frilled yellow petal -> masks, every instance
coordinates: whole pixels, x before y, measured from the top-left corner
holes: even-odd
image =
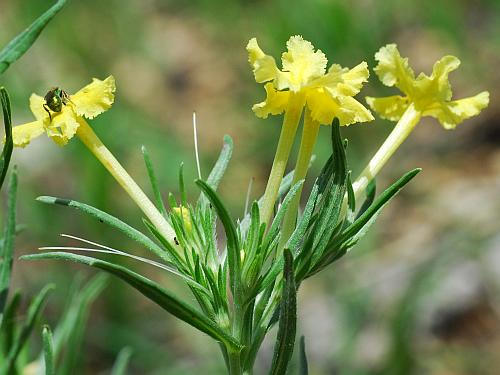
[[[379,62],[374,70],[384,85],[389,86],[395,86],[408,95],[412,94],[412,84],[415,79],[413,70],[411,68],[408,63],[408,58],[403,58],[401,57],[396,44],[388,44],[380,49],[375,55],[375,59]]]
[[[307,105],[311,113],[311,117],[316,121],[323,125],[330,125],[340,109],[339,104],[324,88],[319,88],[308,91],[307,99]]]
[[[453,56],[445,56],[434,64],[433,71],[429,78],[433,82],[433,86],[430,90],[435,89],[434,96],[439,99],[446,101],[451,100],[452,96],[452,92],[450,83],[448,77],[449,73],[455,70],[459,67],[460,63],[459,59]]]
[[[74,104],[76,113],[80,116],[83,116],[89,119],[93,118],[109,109],[112,105],[114,101],[114,93],[116,90],[115,81],[113,76],[109,76],[105,80],[101,80],[94,78],[92,83],[86,86],[75,94],[71,96],[71,102]]]
[[[59,145],[62,146],[66,145],[71,138],[75,135],[79,125],[77,116],[72,105],[67,105],[62,107],[62,111],[52,116],[52,120],[46,128],[47,135],[55,142]]]
[[[41,121],[41,122],[45,123],[49,121],[49,114],[44,108],[45,103],[45,99],[39,95],[33,94],[30,97],[30,108],[32,112],[36,119]]]
[[[402,116],[409,104],[408,102],[408,98],[396,95],[388,97],[380,98],[366,97],[366,101],[373,111],[374,111],[382,118],[387,119],[393,121],[398,121]]]
[[[288,51],[282,54],[282,62],[284,74],[287,79],[287,87],[293,91],[298,91],[312,80],[325,74],[327,62],[327,58],[321,50],[314,51],[314,46],[308,41],[297,35],[291,37],[287,42],[287,47]],[[277,87],[281,89],[280,85]]]
[[[261,83],[269,81],[276,79],[279,71],[276,65],[275,59],[271,56],[267,55],[262,51],[257,42],[256,38],[252,38],[248,43],[246,48],[248,52],[249,59],[248,60],[252,67],[256,82]]]
[[[348,68],[343,68],[337,64],[332,64],[327,73],[326,74],[315,79],[309,84],[309,88],[325,88],[334,96],[340,95],[337,90],[339,84],[343,83],[343,75],[348,72]]]
[[[370,111],[354,98],[349,96],[340,96],[339,99],[341,109],[338,115],[339,121],[341,125],[349,125],[355,123],[362,122],[366,122],[373,121],[374,118]]]
[[[368,67],[366,62],[362,62],[353,68],[342,74],[342,83],[339,84],[337,89],[340,94],[348,96],[353,96],[359,93],[364,83],[368,80],[369,76],[369,72]]]
[[[366,109],[363,105],[353,98],[348,96],[340,96],[337,98],[333,98],[324,88],[317,88],[319,89],[309,90],[307,97],[307,105],[311,112],[311,117],[323,125],[330,125],[335,117],[337,117],[341,126],[346,126],[358,122],[363,122],[372,121],[373,117],[368,109]]]
[[[290,92],[288,91],[278,91],[271,82],[265,85],[266,95],[266,100],[260,103],[254,105],[252,108],[257,117],[263,118],[267,118],[269,114],[276,115],[284,112],[287,106],[289,98]]]
[[[29,144],[31,140],[43,134],[45,130],[42,121],[38,120],[33,122],[13,127],[12,132],[13,142],[15,147],[24,147]]]
[[[369,70],[366,62],[362,62],[352,69],[343,68],[337,64],[333,64],[325,75],[314,80],[309,87],[316,88],[322,87],[326,88],[333,97],[337,97],[342,95],[349,96],[353,96],[360,92],[363,85],[367,80],[369,76]]]
[[[438,120],[445,129],[453,129],[461,122],[471,117],[478,115],[481,111],[483,109],[487,107],[489,103],[489,93],[485,91],[480,93],[475,96],[463,99],[442,103],[438,108],[427,110],[424,114],[432,116],[438,119]]]

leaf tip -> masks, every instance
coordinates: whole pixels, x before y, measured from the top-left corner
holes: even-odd
[[[226,134],[226,135],[223,136],[223,141],[226,145],[227,144],[232,147],[234,142],[233,141],[232,137],[231,136]]]
[[[70,205],[72,201],[68,199],[59,198],[50,196],[40,196],[36,198],[36,202],[37,201],[48,204],[57,204],[61,205],[68,206]]]

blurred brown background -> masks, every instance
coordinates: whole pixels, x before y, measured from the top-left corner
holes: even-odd
[[[451,76],[456,99],[487,89],[492,94],[488,110],[452,131],[444,131],[433,118],[423,121],[378,178],[379,190],[411,168],[422,167],[424,171],[386,209],[367,237],[342,261],[300,289],[299,332],[305,335],[312,374],[498,374],[500,367],[500,299],[500,196],[500,129],[499,125],[500,3],[496,0],[349,1],[333,0],[194,0],[190,1],[70,0],[29,52],[3,76],[3,83],[11,92],[15,125],[32,120],[27,101],[32,92],[42,94],[57,84],[72,93],[95,77],[115,76],[118,88],[116,102],[111,110],[91,123],[96,131],[146,191],[150,192],[139,147],[148,146],[165,193],[177,191],[177,169],[183,161],[188,181],[196,177],[191,121],[192,111],[197,111],[202,173],[206,176],[218,153],[224,133],[232,136],[236,145],[233,160],[220,189],[234,216],[241,218],[248,181],[254,176],[253,199],[262,194],[280,129],[280,118],[256,119],[250,107],[264,97],[262,86],[254,82],[244,46],[255,35],[266,52],[279,57],[289,36],[299,33],[327,55],[329,62],[352,66],[365,59],[374,68],[374,54],[384,43],[397,42],[403,56],[408,56],[415,71],[429,73],[435,60],[448,53],[460,57],[463,66]],[[70,244],[57,234],[69,233],[139,254],[143,252],[135,244],[77,212],[35,202],[37,195],[66,197],[89,203],[141,228],[141,214],[100,165],[76,139],[63,149],[42,137],[24,150],[15,150],[14,159],[20,170],[19,218],[27,228],[17,239],[17,256],[33,252],[40,246]],[[91,313],[78,374],[106,373],[120,347],[133,347],[130,374],[186,374],[201,368],[210,375],[224,372],[215,344],[169,316],[118,281],[112,280]],[[77,271],[90,275],[90,270],[59,262],[31,263],[16,261],[14,285],[33,292],[46,282],[55,281],[59,287],[52,295],[46,316],[51,323],[57,321],[68,285]],[[357,175],[394,124],[379,120],[343,129],[343,136],[349,138],[349,163]],[[0,0],[0,46],[5,43],[38,16],[52,2],[36,0]],[[316,175],[329,154],[329,128],[323,127],[316,150],[317,158],[310,175]],[[183,290],[178,280],[141,265],[124,262],[177,291]],[[382,87],[374,74],[359,97],[394,92]],[[262,349],[262,371],[272,352],[271,342]],[[192,183],[188,188],[192,198],[199,194]]]

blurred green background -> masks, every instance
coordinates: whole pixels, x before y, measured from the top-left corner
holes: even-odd
[[[460,57],[463,66],[451,76],[456,99],[487,89],[491,95],[489,109],[451,131],[445,131],[432,119],[423,121],[377,179],[381,188],[413,167],[422,167],[425,171],[387,208],[372,231],[351,254],[322,275],[304,285],[299,294],[299,333],[305,335],[312,374],[497,374],[500,367],[500,216],[500,105],[500,2],[496,0],[359,0],[355,1],[327,0],[202,0],[180,1],[156,0],[72,0],[46,29],[32,49],[4,74],[2,83],[11,93],[15,125],[32,120],[27,101],[32,92],[42,94],[55,85],[74,92],[95,77],[115,76],[118,89],[116,102],[111,110],[92,122],[94,129],[146,191],[150,192],[140,150],[142,144],[149,149],[165,193],[176,192],[178,165],[184,161],[187,180],[196,178],[191,119],[193,110],[197,112],[202,175],[206,176],[218,153],[224,133],[232,136],[236,145],[233,160],[220,189],[235,218],[242,215],[248,182],[254,177],[252,199],[262,195],[280,129],[280,118],[256,119],[250,107],[264,97],[262,86],[254,82],[245,49],[246,42],[255,35],[266,52],[278,57],[290,35],[300,34],[324,52],[331,62],[351,67],[364,60],[374,68],[374,54],[384,43],[397,42],[403,56],[408,56],[416,72],[429,72],[435,60],[448,53]],[[42,205],[34,200],[39,194],[66,197],[89,203],[141,228],[141,213],[77,139],[62,149],[43,136],[24,150],[15,150],[14,161],[20,168],[19,221],[28,227],[17,239],[17,256],[33,252],[40,246],[72,244],[57,234],[69,233],[141,255],[143,250],[110,229],[72,210]],[[119,281],[112,281],[92,310],[77,374],[106,373],[121,347],[133,347],[130,374],[223,373],[217,347],[208,339],[170,317]],[[70,282],[78,271],[89,275],[91,271],[67,263],[15,261],[14,286],[33,293],[49,280],[58,283],[45,315],[50,323],[58,320]],[[394,124],[380,120],[343,129],[343,136],[349,138],[349,165],[357,175]],[[52,3],[38,0],[0,0],[0,45],[4,45]],[[329,154],[329,129],[323,126],[311,175],[316,175]],[[183,289],[178,280],[141,265],[124,262],[181,293]],[[373,74],[362,94],[380,96],[393,91],[383,88]],[[264,372],[272,356],[271,340],[262,349],[259,368]],[[188,190],[193,198],[199,193],[191,183]]]

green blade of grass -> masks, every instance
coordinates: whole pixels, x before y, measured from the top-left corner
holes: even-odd
[[[5,310],[3,324],[0,330],[0,340],[1,338],[0,347],[3,351],[0,355],[2,358],[7,356],[9,351],[12,346],[16,332],[17,327],[17,323],[16,316],[18,312],[21,302],[21,294],[18,290],[11,299]]]
[[[59,362],[58,371],[58,375],[68,375],[72,374],[76,362],[81,356],[81,343],[91,306],[94,301],[106,286],[108,278],[107,275],[101,274],[91,279],[83,288],[79,282],[72,286],[72,292],[69,298],[66,309],[54,332],[54,345],[53,343],[54,358]],[[64,352],[64,356],[60,358],[62,352]]]
[[[2,326],[3,314],[6,306],[13,263],[13,254],[15,233],[16,209],[17,177],[17,173],[16,168],[14,168],[11,177],[9,187],[8,198],[7,217],[4,230],[4,241],[1,255],[2,261],[0,264],[0,327]]]
[[[296,312],[296,288],[294,271],[293,266],[293,256],[289,250],[285,248],[284,255],[284,281],[279,316],[279,325],[270,375],[285,375],[287,368],[293,353],[296,331],[296,323],[297,319]]]
[[[10,65],[21,57],[32,45],[45,27],[62,8],[65,4],[67,0],[58,0],[55,4],[39,17],[26,29],[17,36],[6,45],[3,50],[0,51],[0,74],[2,74]]]
[[[12,126],[11,113],[10,99],[7,91],[4,87],[0,87],[0,99],[2,108],[5,131],[5,141],[2,152],[0,158],[0,188],[2,187],[5,179],[13,150]]]
[[[3,362],[0,368],[0,373],[4,373],[9,374],[13,373],[17,359],[28,339],[33,329],[37,319],[42,309],[48,294],[54,287],[53,285],[48,285],[43,288],[32,302],[29,307],[26,320],[14,340],[5,362]]]
[[[145,296],[176,317],[210,336],[218,341],[222,342],[227,346],[237,351],[241,350],[241,346],[233,337],[223,330],[214,322],[191,306],[187,304],[153,281],[122,266],[109,262],[86,256],[76,254],[61,252],[52,252],[50,253],[34,254],[21,257],[21,259],[29,260],[54,259],[67,260],[97,268],[110,273],[121,279],[140,292]]]
[[[299,365],[299,375],[308,375],[309,371],[308,370],[308,364],[305,347],[305,337],[301,335],[300,342]]]
[[[49,326],[45,325],[42,332],[43,344],[44,359],[45,367],[45,375],[54,375],[54,361],[53,340],[52,333]]]
[[[120,351],[115,362],[111,371],[111,375],[125,375],[127,371],[127,369],[128,363],[132,354],[132,352],[131,348],[127,347],[126,347],[121,350]]]

